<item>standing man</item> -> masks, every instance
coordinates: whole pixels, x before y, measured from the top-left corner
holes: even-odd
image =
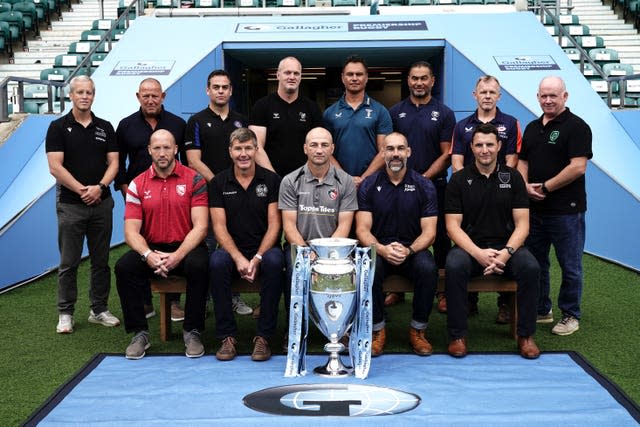
[[[257,136],[259,149],[256,153],[256,160],[257,164],[278,174],[284,176],[300,166],[305,162],[306,158],[302,149],[307,132],[311,129],[322,125],[322,113],[315,102],[299,93],[302,74],[302,65],[295,57],[286,57],[280,61],[276,75],[278,82],[277,92],[266,96],[257,101],[250,114],[250,128]]]
[[[335,148],[330,134],[325,128],[317,127],[307,133],[304,150],[308,162],[283,178],[280,188],[278,206],[282,213],[282,219],[285,237],[288,243],[285,247],[285,261],[288,281],[284,285],[285,307],[288,311],[291,288],[292,262],[290,254],[290,245],[305,246],[310,239],[329,237],[348,237],[350,232],[355,212],[358,208],[356,189],[352,179],[347,173],[331,164],[331,157]]]
[[[69,96],[72,103],[72,110],[66,115],[52,122],[46,136],[46,149],[49,168],[57,183],[56,209],[58,221],[58,242],[60,253],[60,263],[58,271],[58,305],[59,319],[56,329],[56,333],[72,333],[74,324],[73,316],[77,297],[77,271],[81,258],[85,236],[91,262],[90,287],[89,295],[91,308],[88,321],[106,326],[119,326],[119,320],[108,311],[108,299],[110,288],[109,252],[112,230],[112,210],[114,204],[109,187],[118,172],[118,149],[113,128],[110,123],[95,116],[91,110],[95,94],[95,84],[88,76],[79,76],[71,79]]]
[[[553,323],[552,303],[550,299],[549,253],[552,243],[562,271],[562,279],[558,299],[558,306],[562,312],[562,319],[552,328],[552,333],[559,335],[569,335],[578,330],[581,313],[580,307],[583,284],[582,259],[585,239],[585,212],[587,208],[585,185],[585,175],[588,159],[592,158],[592,134],[589,126],[565,106],[568,96],[564,81],[560,77],[550,76],[541,81],[537,95],[543,113],[541,117],[529,123],[525,130],[518,169],[527,182],[527,190],[531,200],[531,231],[526,244],[541,264],[540,297],[538,305],[538,323]]]
[[[224,70],[214,70],[207,76],[206,93],[209,98],[209,104],[206,108],[194,115],[188,120],[185,135],[185,148],[189,166],[201,174],[209,184],[216,174],[232,165],[231,159],[229,155],[228,144],[230,135],[234,130],[247,126],[248,122],[245,116],[231,109],[229,105],[233,89],[229,74]],[[253,313],[253,309],[244,302],[239,294],[233,294],[233,310],[240,315],[249,315]],[[211,254],[217,245],[210,226],[208,235],[205,241]]]
[[[498,129],[498,136],[501,146],[497,161],[510,167],[515,168],[518,162],[518,156],[521,146],[521,134],[519,122],[515,117],[504,113],[496,106],[500,98],[500,83],[494,76],[486,75],[480,77],[472,94],[477,103],[477,111],[456,124],[453,136],[453,143],[451,148],[452,158],[452,171],[456,172],[475,161],[471,146],[471,137],[476,126],[483,123],[491,123]],[[497,300],[498,310],[496,322],[500,324],[510,324],[510,308],[508,304],[508,295],[501,293]],[[469,313],[475,315],[478,311],[478,293],[470,293],[469,298]]]
[[[152,163],[148,148],[151,134],[160,129],[165,129],[171,132],[178,143],[183,141],[185,126],[185,121],[180,117],[164,109],[163,103],[166,96],[159,81],[153,78],[146,78],[140,84],[136,97],[140,105],[140,110],[121,120],[116,130],[116,135],[119,151],[119,169],[115,181],[115,185],[121,192],[125,200],[129,183],[137,176],[148,169]],[[171,320],[175,322],[184,320],[184,313],[179,304],[180,294],[171,294]],[[152,298],[150,288],[145,294],[145,311],[147,318],[152,317],[155,313],[152,303]]]
[[[449,342],[448,353],[455,357],[464,357],[467,353],[466,337],[468,333],[467,320],[467,286],[470,278],[479,274],[509,275],[517,281],[518,345],[521,356],[530,359],[538,358],[540,352],[533,338],[536,327],[536,303],[538,295],[539,265],[524,245],[529,229],[528,197],[524,181],[517,171],[497,161],[500,145],[497,127],[488,123],[477,125],[473,132],[471,145],[476,161],[452,176],[447,188],[445,205],[447,230],[455,245],[449,252],[446,263],[445,288],[448,303],[447,312]]]
[[[514,117],[504,113],[497,107],[497,103],[500,99],[501,94],[499,81],[494,76],[486,75],[480,77],[472,94],[476,101],[478,106],[475,112],[456,124],[453,136],[453,142],[451,148],[451,162],[454,173],[475,161],[471,146],[471,137],[476,126],[483,123],[492,123],[498,130],[498,134],[501,146],[497,161],[510,167],[515,168],[517,164],[522,141],[519,121]]]
[[[446,257],[451,244],[446,232],[444,221],[444,198],[447,180],[447,171],[450,161],[449,154],[455,119],[453,111],[431,95],[435,82],[435,78],[431,64],[424,61],[419,61],[410,66],[407,82],[410,93],[409,97],[392,107],[390,111],[394,131],[402,133],[407,139],[411,150],[411,155],[408,159],[408,167],[416,171],[432,181],[436,187],[438,204],[438,216],[436,237],[433,247],[436,264],[439,268],[444,268]],[[392,305],[400,299],[397,294],[391,293],[385,298],[385,305]],[[438,309],[442,312],[446,311],[446,303],[443,296],[438,295],[439,299]]]
[[[398,274],[405,276],[414,284],[413,313],[409,329],[409,341],[415,353],[425,357],[432,353],[432,347],[425,335],[437,283],[438,271],[433,257],[427,249],[435,240],[437,216],[436,191],[432,182],[414,170],[407,168],[407,160],[412,152],[403,134],[393,132],[384,139],[382,154],[386,167],[364,180],[358,191],[359,210],[356,215],[356,234],[363,246],[375,245],[377,255],[373,289],[373,334],[371,348],[372,357],[382,355],[386,338],[383,304],[382,285],[387,275]]]
[[[275,173],[256,165],[255,159],[258,146],[256,135],[248,128],[239,128],[230,135],[229,153],[234,167],[218,173],[209,185],[210,211],[215,234],[220,247],[210,257],[210,273],[213,290],[217,337],[223,342],[216,354],[218,360],[226,361],[235,359],[238,330],[232,310],[231,282],[234,276],[253,282],[256,278],[261,278],[261,310],[251,358],[255,361],[264,361],[272,357],[268,339],[275,333],[280,296],[282,288],[284,260],[280,246],[281,220],[277,205],[280,178]]]
[[[176,161],[178,147],[171,132],[161,129],[151,135],[148,150],[152,160],[152,166],[133,180],[128,187],[125,210],[125,240],[131,249],[118,260],[115,269],[117,285],[124,316],[126,332],[135,334],[125,353],[127,359],[139,359],[144,357],[146,349],[150,348],[148,327],[143,305],[149,278],[155,276],[166,277],[170,274],[185,275],[187,283],[183,336],[186,357],[197,358],[205,353],[200,337],[204,327],[206,295],[208,287],[207,252],[203,240],[206,234],[208,221],[206,184],[202,176]]]
[[[356,187],[360,184],[362,180],[384,166],[383,156],[379,154],[385,136],[392,132],[392,122],[388,111],[382,104],[369,97],[365,91],[368,78],[368,69],[364,59],[356,56],[349,56],[343,66],[341,77],[345,88],[345,93],[338,101],[325,110],[323,118],[327,128],[332,134],[335,145],[334,157],[340,167],[353,177]]]

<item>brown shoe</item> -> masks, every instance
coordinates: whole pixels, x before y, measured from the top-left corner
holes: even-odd
[[[447,311],[447,304],[446,297],[444,292],[441,292],[437,293],[437,302],[438,300],[437,306],[438,312],[441,313],[445,314]]]
[[[535,359],[539,357],[540,351],[535,342],[532,336],[525,337],[519,336],[518,339],[518,346],[520,354],[523,358],[530,359]]]
[[[448,352],[451,356],[461,358],[467,355],[466,337],[455,339],[450,342],[448,346]]]
[[[385,328],[380,329],[382,330],[377,331],[373,331],[372,337],[371,352],[372,357],[376,357],[382,354],[383,352],[386,339],[386,332]]]
[[[176,322],[183,321],[185,315],[184,311],[180,308],[179,303],[176,302],[171,304],[171,321]]]
[[[252,361],[265,361],[270,359],[272,354],[267,340],[263,337],[257,336],[253,338],[254,348],[251,357]]]
[[[237,340],[232,336],[228,336],[222,340],[222,344],[216,353],[216,358],[221,361],[228,361],[232,360],[236,357],[237,353],[236,348]]]
[[[511,316],[510,307],[506,304],[501,304],[499,307],[498,313],[496,319],[496,323],[499,324],[507,324],[511,323]]]
[[[399,293],[391,292],[386,295],[384,302],[384,307],[389,307],[395,305],[396,305],[404,301],[405,297],[404,293]]]
[[[428,356],[432,354],[432,346],[426,338],[425,335],[425,330],[420,330],[410,327],[409,330],[409,340],[413,349],[415,353],[421,356]]]

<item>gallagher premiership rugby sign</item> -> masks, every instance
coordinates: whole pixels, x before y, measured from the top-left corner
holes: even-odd
[[[243,400],[245,405],[254,410],[275,415],[314,416],[337,416],[360,417],[398,414],[412,410],[420,404],[420,396],[386,387],[348,384],[297,384],[264,389],[245,396]]]

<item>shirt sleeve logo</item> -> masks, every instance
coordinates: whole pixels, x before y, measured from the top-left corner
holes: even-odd
[[[186,184],[177,184],[176,187],[176,192],[178,196],[184,196],[186,193]]]
[[[266,197],[268,193],[268,187],[264,184],[260,184],[256,186],[256,193],[257,197]]]

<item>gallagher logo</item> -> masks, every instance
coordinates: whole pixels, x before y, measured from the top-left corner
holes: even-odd
[[[308,416],[337,416],[360,417],[398,414],[412,410],[420,404],[420,397],[414,394],[385,387],[345,384],[298,384],[264,389],[250,394],[244,397],[243,401],[246,406],[257,411],[277,415]]]

